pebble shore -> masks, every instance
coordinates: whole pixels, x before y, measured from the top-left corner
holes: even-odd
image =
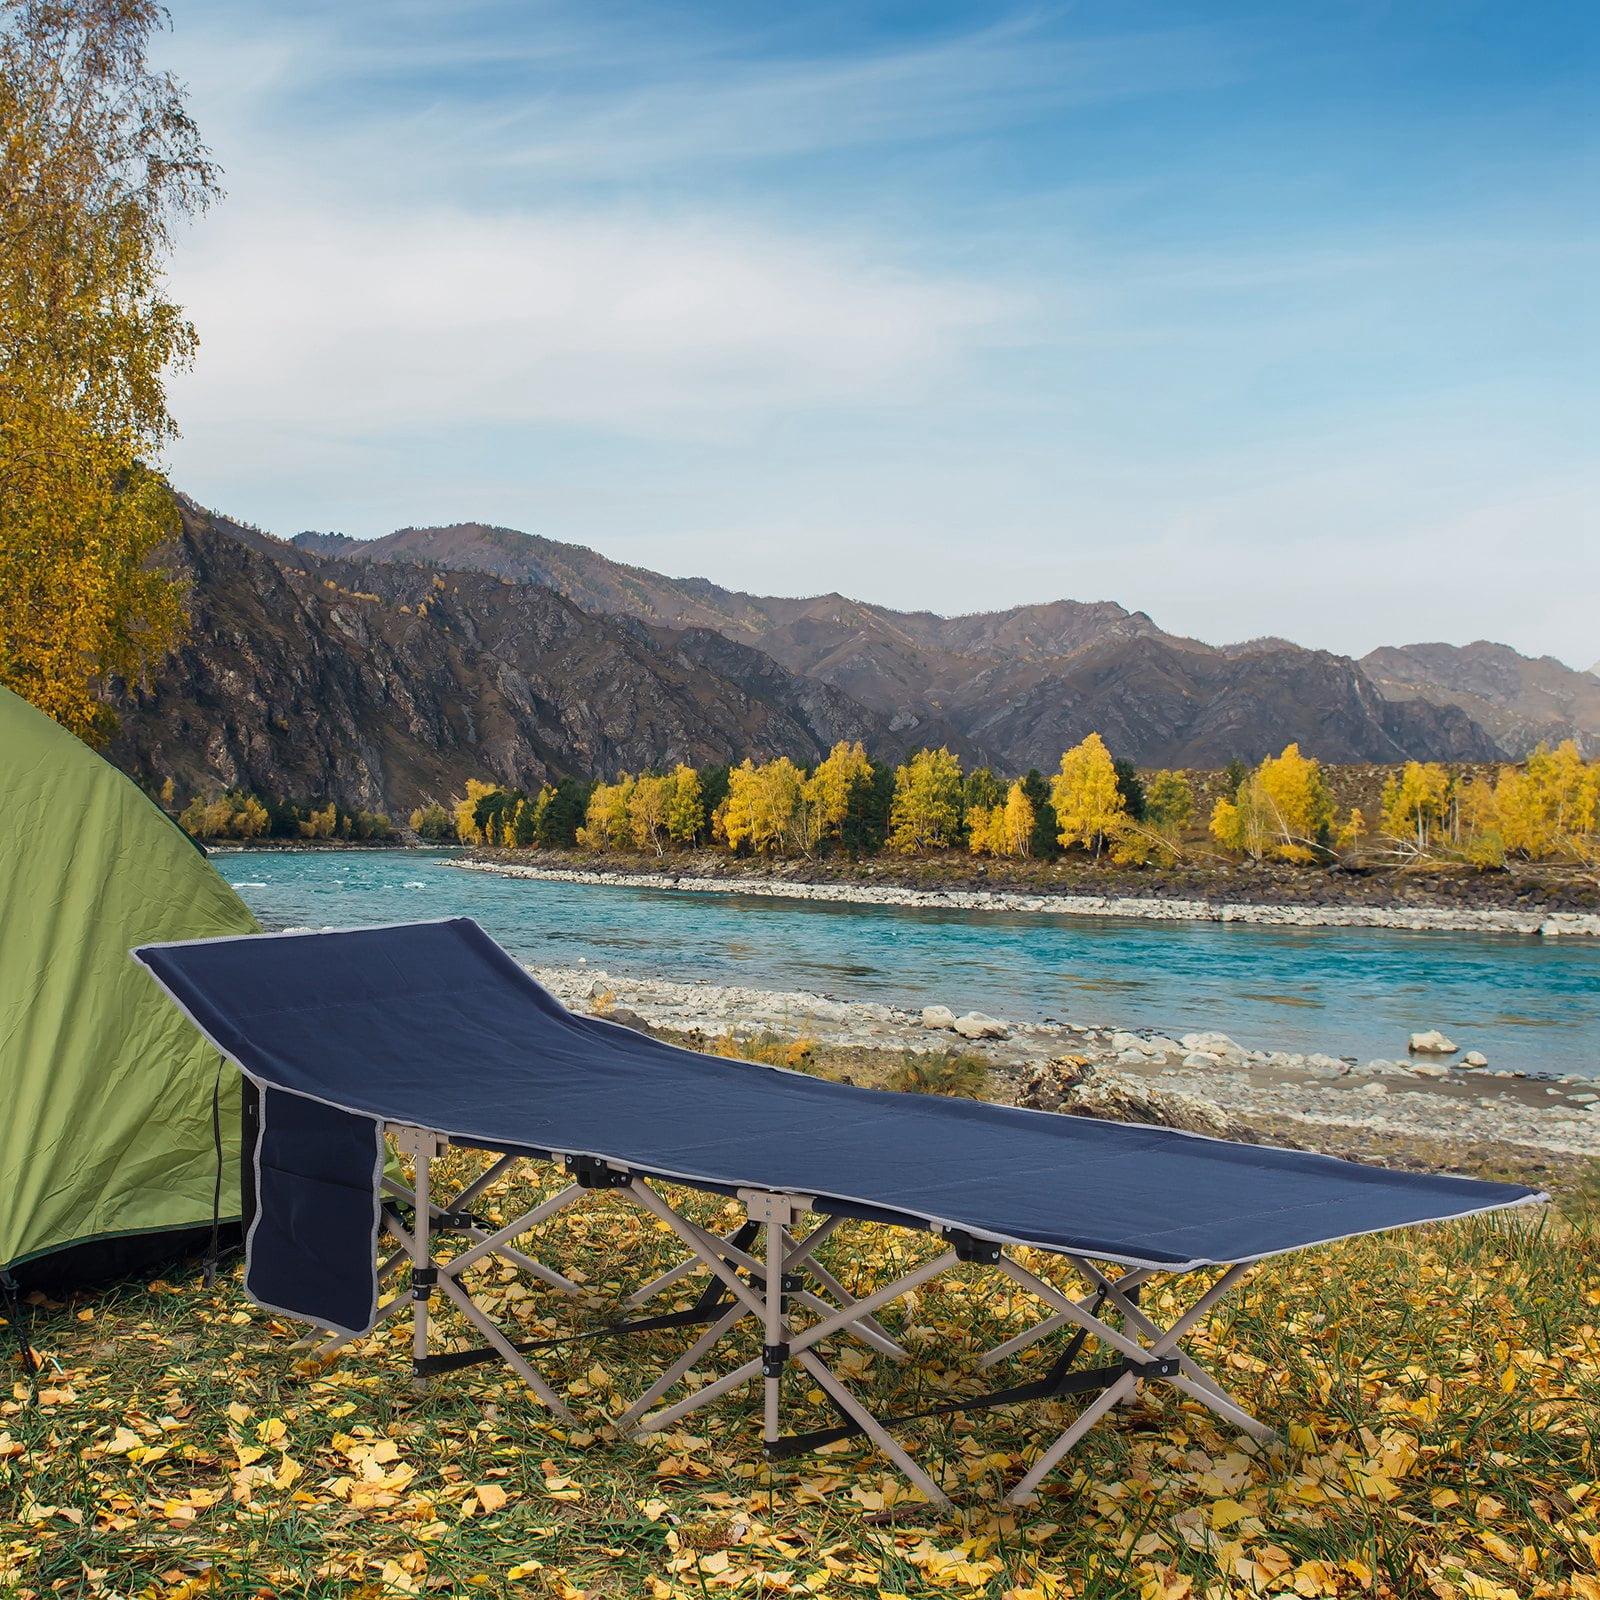
[[[557,868],[510,862],[463,859],[445,863],[449,868],[545,881],[706,893],[728,893],[844,903],[1174,921],[1240,922],[1284,926],[1371,927],[1421,931],[1459,931],[1549,937],[1600,937],[1600,914],[1502,908],[1281,904],[1266,904],[1218,900],[1070,894],[1035,894],[983,889],[923,889],[864,883],[815,883],[763,878],[712,878],[678,874]]]
[[[1360,1062],[1321,1054],[1248,1050],[1221,1033],[1190,1034],[1174,1039],[1150,1030],[1135,1031],[1062,1022],[1024,1023],[985,1017],[959,1018],[937,1005],[919,1011],[816,994],[614,975],[583,965],[528,969],[572,1009],[587,1011],[599,1001],[612,1015],[685,1037],[773,1035],[883,1052],[969,1051],[987,1062],[999,1099],[1031,1068],[1064,1057],[1083,1058],[1145,1084],[1156,1093],[1199,1097],[1244,1120],[1293,1125],[1312,1148],[1351,1133],[1513,1145],[1560,1156],[1592,1156],[1600,1146],[1600,1082],[1570,1077],[1546,1080],[1503,1068],[1471,1068],[1434,1056]]]

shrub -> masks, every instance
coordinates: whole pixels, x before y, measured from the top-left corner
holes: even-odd
[[[455,822],[450,812],[437,801],[430,801],[427,805],[411,812],[408,825],[423,841],[433,844],[450,843],[455,837]]]

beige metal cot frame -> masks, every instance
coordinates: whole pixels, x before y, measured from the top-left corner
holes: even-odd
[[[816,1197],[745,1188],[736,1191],[746,1222],[729,1235],[711,1234],[671,1205],[647,1178],[592,1156],[556,1153],[575,1181],[496,1229],[469,1207],[528,1155],[504,1154],[444,1204],[435,1199],[432,1165],[452,1141],[436,1131],[391,1123],[387,1129],[413,1164],[413,1187],[386,1178],[382,1226],[396,1244],[378,1267],[380,1285],[410,1269],[410,1294],[398,1293],[378,1310],[376,1326],[412,1307],[412,1371],[419,1386],[435,1375],[498,1357],[562,1420],[578,1420],[528,1357],[575,1341],[704,1324],[704,1331],[613,1424],[624,1435],[660,1431],[750,1382],[763,1384],[763,1445],[778,1460],[844,1437],[865,1436],[937,1508],[950,1503],[943,1488],[888,1431],[891,1425],[966,1411],[1092,1395],[1074,1420],[1040,1453],[1006,1499],[1021,1506],[1092,1428],[1151,1383],[1168,1383],[1259,1443],[1276,1439],[1276,1433],[1244,1410],[1183,1347],[1183,1341],[1251,1268],[1250,1262],[1227,1267],[1176,1321],[1163,1329],[1138,1302],[1139,1291],[1160,1269],[1134,1265],[1110,1273],[1084,1256],[1056,1251],[1093,1289],[1076,1300],[1010,1255],[1006,1242],[939,1227],[946,1249],[865,1296],[855,1297],[815,1256],[846,1219],[820,1213]],[[1074,1330],[1065,1353],[1047,1377],[898,1417],[876,1417],[824,1361],[818,1347],[835,1336],[850,1337],[897,1363],[911,1359],[877,1319],[878,1313],[945,1272],[967,1267],[992,1269],[1041,1302],[1048,1313],[1037,1325],[981,1355],[978,1368],[990,1368],[1056,1332]],[[547,1339],[512,1341],[475,1302],[461,1280],[466,1270],[493,1255],[566,1295],[581,1293],[578,1285],[513,1243],[595,1189],[607,1190],[664,1223],[690,1252],[683,1262],[630,1295],[623,1309],[637,1310],[695,1273],[709,1273],[711,1284],[691,1308]],[[782,1432],[782,1377],[791,1363],[808,1374],[842,1419],[841,1427],[797,1435]],[[669,1405],[658,1404],[745,1319],[755,1320],[763,1352]],[[441,1293],[487,1341],[481,1350],[433,1352],[429,1301]],[[359,1335],[321,1331],[300,1342],[318,1359],[329,1358]],[[1070,1371],[1084,1340],[1093,1338],[1113,1359],[1108,1365]],[[444,1259],[436,1253],[445,1235],[467,1241]],[[797,1231],[807,1213],[823,1216],[808,1232]]]

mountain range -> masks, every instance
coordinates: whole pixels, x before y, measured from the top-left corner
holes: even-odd
[[[1063,749],[1097,729],[1117,753],[1144,765],[1216,766],[1276,750],[1291,739],[1328,761],[1494,760],[1567,735],[1600,750],[1600,677],[1490,643],[1385,647],[1360,661],[1271,638],[1218,647],[1165,632],[1146,614],[1109,601],[1056,600],[958,617],[895,610],[834,593],[808,598],[760,596],[625,565],[584,547],[477,523],[405,529],[369,542],[309,531],[287,541],[180,500],[183,527],[171,560],[189,583],[190,637],[145,685],[123,689],[114,757],[147,784],[171,776],[183,794],[237,784],[267,794],[402,811],[429,796],[444,798],[474,775],[520,784],[686,761],[700,764],[787,753],[808,764],[839,738],[861,739],[885,757],[933,742],[1008,772],[1055,766]]]

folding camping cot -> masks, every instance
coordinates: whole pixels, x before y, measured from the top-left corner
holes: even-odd
[[[1084,1396],[1088,1402],[1010,1493],[1020,1505],[1086,1432],[1146,1384],[1168,1383],[1257,1440],[1272,1438],[1184,1348],[1183,1340],[1260,1259],[1341,1238],[1544,1200],[1521,1186],[1381,1169],[1305,1152],[1237,1144],[1164,1129],[838,1084],[783,1069],[695,1053],[563,1007],[470,919],[324,933],[261,935],[144,946],[133,952],[209,1041],[255,1085],[254,1214],[247,1241],[246,1292],[264,1308],[313,1323],[329,1351],[411,1305],[416,1379],[500,1356],[557,1415],[571,1415],[533,1360],[552,1340],[514,1341],[471,1299],[462,1274],[493,1255],[563,1290],[576,1286],[513,1242],[593,1189],[606,1190],[661,1220],[687,1247],[688,1259],[626,1302],[631,1310],[703,1268],[711,1283],[688,1309],[614,1324],[598,1333],[704,1326],[683,1355],[616,1421],[623,1432],[657,1430],[755,1379],[764,1383],[764,1445],[774,1458],[864,1434],[935,1504],[945,1492],[888,1431],[892,1424],[979,1407]],[[877,1314],[940,1274],[969,1264],[995,1271],[1044,1305],[1044,1320],[981,1358],[986,1367],[1059,1330],[1075,1330],[1044,1377],[902,1417],[877,1418],[823,1360],[819,1347],[834,1335],[853,1338],[895,1360],[908,1359]],[[858,1298],[816,1258],[819,1246],[847,1222],[921,1230],[944,1244],[932,1257]],[[488,1186],[522,1160],[563,1164],[572,1180],[559,1193],[498,1228],[470,1209]],[[664,1408],[657,1403],[748,1316],[761,1330],[761,1353]],[[782,1375],[791,1365],[806,1371],[840,1416],[839,1426],[796,1435],[781,1432]],[[1159,1327],[1138,1293],[1153,1276],[1221,1269],[1175,1323]],[[746,1221],[726,1237],[708,1232],[668,1201],[662,1183],[736,1198]],[[441,1202],[433,1191],[432,1161],[451,1144],[479,1148],[495,1159],[466,1190]],[[428,1306],[435,1292],[454,1305],[487,1341],[483,1350],[431,1350]],[[1015,1256],[1019,1248],[1062,1257],[1091,1289],[1074,1299]],[[413,1158],[414,1188],[385,1173],[386,1132]],[[1089,1337],[1112,1358],[1096,1367],[1073,1367]],[[380,1296],[409,1267],[410,1295]],[[385,1231],[398,1247],[379,1261]]]

